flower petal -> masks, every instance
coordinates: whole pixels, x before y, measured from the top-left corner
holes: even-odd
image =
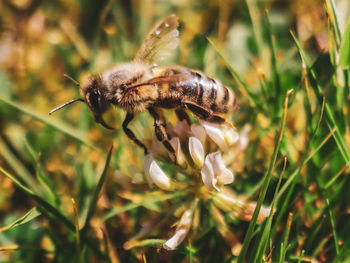
[[[200,140],[195,137],[191,136],[189,139],[189,151],[192,158],[194,162],[198,167],[202,167],[203,166],[204,158],[204,148]]]
[[[153,183],[157,185],[160,188],[164,190],[171,190],[172,188],[171,180],[170,179],[163,171],[156,162],[156,161],[153,160],[150,165],[149,172],[150,177]]]
[[[150,174],[149,172],[151,163],[154,161],[153,155],[150,153],[145,156],[144,164],[144,168],[145,178],[151,188],[152,184],[153,186],[152,178],[151,180]]]
[[[207,155],[205,159],[203,167],[201,171],[202,179],[207,189],[211,191],[214,188],[219,191],[219,187],[224,184],[228,184],[233,182],[234,178],[234,176],[232,172],[228,169],[226,167],[224,163],[220,152],[215,152]]]
[[[227,143],[226,143],[224,134],[221,128],[221,126],[210,123],[209,122],[201,121],[201,123],[205,130],[208,136],[218,145],[221,150],[223,150],[227,149]]]
[[[223,126],[222,129],[224,136],[226,142],[228,146],[230,146],[237,142],[239,139],[239,134],[233,127]]]
[[[211,191],[215,188],[214,187],[213,181],[216,181],[214,175],[214,171],[210,155],[207,155],[205,159],[204,164],[201,170],[201,174],[202,180],[204,184],[209,191]]]
[[[168,250],[175,250],[178,246],[185,238],[188,232],[189,231],[184,228],[179,228],[181,229],[177,229],[174,235],[163,244],[163,247]]]
[[[234,180],[234,176],[232,172],[228,169],[226,167],[222,158],[222,156],[220,152],[214,152],[211,157],[213,161],[213,165],[214,173],[217,179],[219,184],[229,184],[233,182]]]
[[[241,132],[240,131],[239,140],[239,145],[241,150],[243,150],[247,148],[249,142],[249,138],[248,135],[251,129],[252,128],[248,125],[245,125],[245,126]]]
[[[181,167],[185,162],[185,158],[183,153],[181,149],[180,139],[177,137],[173,137],[170,141],[170,143],[174,146],[176,153],[175,151],[177,162]],[[168,153],[170,155],[172,155],[169,151]],[[170,157],[173,158],[172,156]]]
[[[173,236],[169,239],[163,244],[163,247],[168,250],[175,250],[179,244],[183,241],[190,229],[192,222],[193,213],[193,209],[187,209],[183,214],[179,222],[178,222],[176,230]]]

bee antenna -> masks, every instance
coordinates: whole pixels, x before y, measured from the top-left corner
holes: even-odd
[[[74,99],[63,104],[55,108],[49,112],[49,116],[50,115],[58,110],[62,108],[78,101],[85,102],[82,98],[76,98],[78,99]]]
[[[76,86],[80,87],[80,83],[67,74],[64,74],[64,78],[65,77],[73,82]]]

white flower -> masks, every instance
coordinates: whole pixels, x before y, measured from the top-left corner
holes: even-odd
[[[228,169],[226,167],[224,163],[220,152],[215,152],[207,155],[205,159],[203,167],[201,171],[201,174],[203,182],[207,188],[208,190],[212,191],[214,188],[219,191],[219,186],[232,183],[234,179],[234,176],[232,172]]]
[[[144,169],[147,181],[148,181],[151,186],[153,183],[163,190],[171,190],[172,188],[172,183],[170,179],[159,166],[153,158],[152,154],[148,154],[145,159]]]
[[[230,146],[237,142],[239,140],[240,136],[238,132],[233,128],[228,126],[223,126],[222,129],[222,131],[224,135],[225,140],[228,146]]]
[[[203,166],[204,158],[205,155],[204,148],[200,140],[195,137],[191,136],[189,139],[189,151],[192,158],[194,162],[198,167],[202,167]]]
[[[168,250],[175,250],[178,246],[184,239],[189,231],[192,221],[193,210],[189,209],[185,211],[180,220],[175,231],[174,235],[163,244],[163,247]]]
[[[231,127],[224,125],[215,124],[203,121],[201,121],[201,123],[205,130],[208,136],[218,145],[221,150],[226,150],[228,146],[230,146],[239,140],[239,135],[233,127]]]
[[[223,127],[211,123],[202,121],[201,123],[205,130],[208,136],[218,145],[221,150],[225,150],[227,147],[227,145],[225,139],[224,134],[221,128]]]

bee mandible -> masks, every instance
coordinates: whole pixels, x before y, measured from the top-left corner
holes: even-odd
[[[179,66],[157,66],[156,63],[162,60],[172,52],[178,45],[179,40],[178,19],[176,15],[171,14],[162,19],[148,34],[133,60],[129,62],[118,64],[101,75],[92,75],[82,86],[75,82],[80,88],[82,97],[67,102],[49,112],[50,114],[77,101],[85,102],[93,113],[96,121],[108,129],[113,129],[102,119],[102,114],[112,105],[123,108],[127,113],[122,125],[125,134],[148,154],[148,149],[134,134],[128,127],[136,114],[147,110],[154,119],[155,134],[157,138],[173,156],[176,164],[175,148],[170,142],[170,137],[166,129],[166,123],[162,114],[161,108],[173,108],[180,121],[185,120],[190,123],[186,110],[190,111],[201,120],[219,124],[231,124],[219,114],[232,113],[239,108],[236,96],[231,88],[225,86],[218,80],[208,77],[202,72]]]

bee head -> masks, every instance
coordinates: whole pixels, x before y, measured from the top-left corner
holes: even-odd
[[[86,103],[94,115],[96,121],[105,127],[109,129],[114,129],[106,124],[103,119],[102,115],[108,108],[109,104],[101,94],[100,89],[103,85],[102,80],[99,76],[94,77],[90,77],[86,83],[82,86],[76,81],[66,74],[65,76],[74,82],[80,88],[83,98],[74,99],[63,104],[57,107],[49,112],[50,115],[56,111],[77,101],[81,101]]]

